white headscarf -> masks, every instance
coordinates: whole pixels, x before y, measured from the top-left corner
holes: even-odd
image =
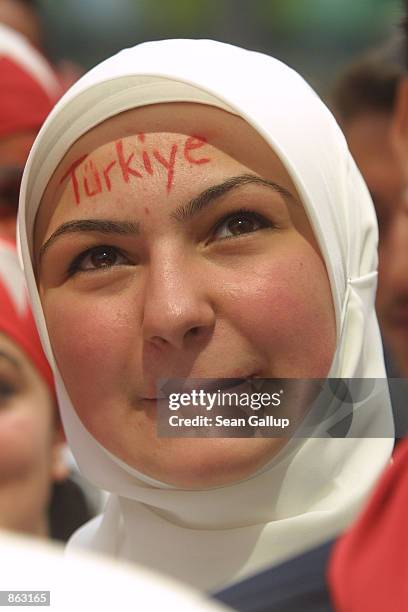
[[[144,564],[201,588],[214,590],[296,554],[342,531],[353,519],[391,454],[393,429],[388,393],[371,393],[363,412],[356,409],[346,439],[323,437],[298,440],[294,451],[288,446],[264,470],[243,482],[205,491],[179,490],[148,479],[113,456],[94,439],[81,423],[68,396],[53,357],[32,269],[33,224],[42,194],[52,174],[70,146],[89,129],[120,112],[148,104],[176,101],[199,102],[226,109],[245,119],[273,147],[296,186],[315,233],[328,270],[336,313],[338,341],[330,376],[337,377],[385,378],[382,348],[374,307],[377,272],[377,229],[374,210],[366,188],[346,146],[344,138],[327,108],[298,74],[271,57],[213,41],[170,40],[143,44],[123,51],[91,70],[61,99],[43,127],[32,150],[23,179],[19,223],[21,253],[41,337],[55,373],[63,421],[71,448],[83,474],[91,481],[112,493],[105,513],[74,536],[74,542]]]
[[[132,566],[78,551],[67,558],[59,546],[36,538],[31,538],[0,530],[0,555],[8,562],[2,564],[2,585],[7,585],[8,592],[21,590],[22,583],[27,591],[37,591],[38,595],[30,598],[38,603],[42,598],[41,593],[49,592],[50,605],[49,609],[55,612],[70,612],[79,608],[85,610],[132,612],[136,610],[177,610],[177,612],[226,612],[230,609],[217,602],[208,600],[201,594],[187,588],[174,581],[166,579],[142,568]],[[0,591],[1,604],[8,607],[13,605],[6,591]],[[15,596],[15,602],[21,601],[17,609],[22,609],[24,598]],[[26,601],[31,601],[27,595]]]

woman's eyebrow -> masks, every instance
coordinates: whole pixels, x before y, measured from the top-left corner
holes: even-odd
[[[298,203],[292,194],[285,188],[274,182],[252,174],[243,174],[237,176],[231,177],[221,183],[211,186],[192,199],[187,203],[180,206],[171,214],[172,218],[178,221],[184,221],[192,217],[219,198],[231,191],[245,185],[252,184],[258,184],[266,186],[270,188],[284,197]],[[59,226],[41,247],[39,253],[39,261],[41,259],[48,248],[54,243],[56,239],[62,235],[73,233],[92,232],[105,234],[134,235],[139,233],[140,229],[140,224],[136,222],[124,221],[116,221],[105,219],[84,219],[66,222]]]
[[[195,215],[219,198],[231,191],[242,186],[250,184],[257,184],[267,186],[284,197],[298,204],[297,200],[294,197],[289,191],[280,185],[274,182],[256,175],[248,174],[243,174],[229,178],[223,182],[210,187],[191,200],[187,203],[177,208],[170,216],[177,221],[183,221],[188,219]]]
[[[86,219],[82,220],[75,220],[64,223],[56,229],[41,247],[39,253],[40,261],[46,251],[59,236],[72,233],[93,232],[109,235],[109,234],[122,235],[134,235],[139,233],[140,229],[139,223],[127,221],[118,221],[98,219]]]

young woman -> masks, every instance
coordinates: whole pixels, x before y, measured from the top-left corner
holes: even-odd
[[[72,543],[142,563],[203,589],[216,590],[297,553],[339,532],[352,520],[389,457],[392,447],[392,426],[388,394],[367,390],[365,405],[354,410],[343,439],[333,439],[326,430],[313,437],[288,441],[280,438],[166,438],[157,436],[157,380],[165,378],[377,378],[385,377],[381,343],[374,308],[377,230],[372,204],[335,121],[316,95],[295,72],[273,58],[214,41],[173,40],[144,44],[122,52],[88,72],[59,102],[35,142],[23,179],[19,225],[22,256],[39,330],[57,381],[57,390],[67,436],[81,470],[91,481],[112,493],[104,514],[75,535]]]

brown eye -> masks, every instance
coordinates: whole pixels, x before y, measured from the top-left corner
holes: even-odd
[[[112,249],[103,247],[99,249],[96,249],[93,253],[89,255],[89,261],[92,266],[96,268],[102,267],[111,266],[115,264],[117,259],[117,253]]]
[[[224,239],[231,238],[245,234],[251,233],[272,225],[269,221],[260,215],[250,211],[246,212],[240,212],[230,215],[217,225],[214,234],[214,239]]]
[[[237,235],[241,233],[251,232],[257,229],[256,225],[257,225],[253,219],[249,219],[245,217],[236,217],[228,222],[227,225],[228,229],[233,235]]]
[[[68,271],[69,275],[73,275],[77,272],[94,271],[114,267],[119,265],[123,265],[128,263],[127,259],[117,248],[103,245],[89,249],[75,258],[75,259],[71,264]]]

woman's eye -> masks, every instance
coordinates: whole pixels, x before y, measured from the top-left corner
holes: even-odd
[[[250,211],[246,212],[238,212],[230,215],[216,226],[213,236],[216,239],[223,239],[230,238],[244,234],[251,233],[267,227],[271,227],[272,224],[266,219],[260,215]]]
[[[129,261],[117,248],[109,246],[98,246],[89,249],[75,258],[73,262],[70,264],[69,273],[71,275],[79,271],[90,271],[102,269],[125,264]]]

